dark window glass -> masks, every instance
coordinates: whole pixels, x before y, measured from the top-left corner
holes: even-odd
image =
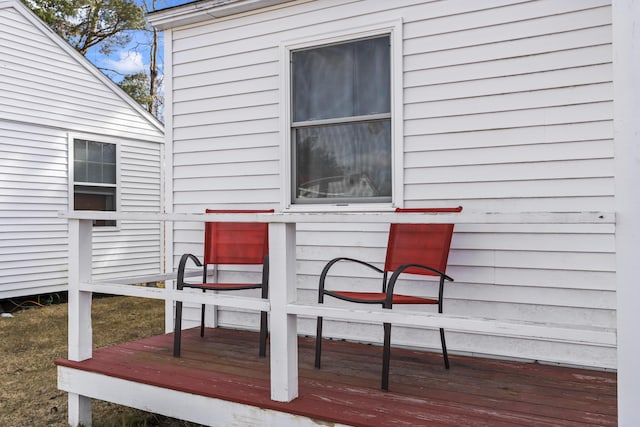
[[[74,147],[74,180],[78,182],[116,184],[116,151],[115,144],[97,142],[80,140],[76,140]]]
[[[294,122],[358,116],[386,113],[390,112],[390,62],[389,36],[299,51],[292,53],[293,106],[293,118]]]
[[[292,52],[292,106],[293,196],[294,202],[302,203],[323,202],[371,202],[391,200],[392,175],[391,146],[390,38],[385,36]]]
[[[351,124],[320,126],[297,129],[295,138],[297,142],[296,157],[296,199],[315,199],[391,198],[391,190],[390,119],[369,122]]]
[[[116,207],[116,148],[115,144],[81,140],[74,140],[74,147],[74,201],[74,210],[83,210],[115,211]],[[94,226],[115,226],[117,221],[94,221]]]

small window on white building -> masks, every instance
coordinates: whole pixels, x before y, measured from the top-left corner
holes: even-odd
[[[116,211],[116,196],[117,192],[116,177],[116,145],[112,143],[97,142],[75,138],[73,152],[73,174],[74,178],[73,183],[74,195],[73,210],[79,210]],[[116,221],[108,220],[95,220],[93,226],[116,226]]]
[[[355,203],[390,202],[392,198],[392,145],[390,35],[384,35],[291,51],[291,104],[292,202],[297,203]]]

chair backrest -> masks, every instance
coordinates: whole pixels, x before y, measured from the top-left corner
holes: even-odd
[[[390,229],[384,271],[392,272],[403,264],[422,264],[436,269],[442,272],[446,271],[448,256],[453,232],[454,224],[391,224]],[[462,206],[454,208],[397,208],[395,212],[406,212],[425,213],[434,212],[462,212]],[[406,273],[426,275],[438,275],[427,270],[415,268],[407,268]]]
[[[268,223],[220,222],[205,222],[204,264],[262,264],[265,256],[268,252]],[[273,213],[274,209],[266,210],[220,210],[206,209],[206,213]]]

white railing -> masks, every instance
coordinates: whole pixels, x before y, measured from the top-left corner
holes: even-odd
[[[303,305],[297,303],[296,274],[296,225],[302,223],[417,223],[496,224],[615,224],[615,214],[602,212],[553,213],[549,212],[515,213],[468,212],[456,213],[280,213],[240,214],[151,214],[92,212],[63,212],[61,216],[69,219],[69,359],[79,361],[92,357],[91,306],[92,292],[142,297],[265,311],[270,312],[271,399],[286,402],[295,399],[298,395],[297,316],[321,316],[340,320],[389,322],[395,324],[447,329],[572,342],[596,343],[616,346],[616,329],[536,322],[510,321],[493,319],[418,312],[398,312],[376,308],[362,309],[340,308],[323,305]],[[104,281],[91,281],[91,236],[93,219],[141,221],[187,221],[264,222],[269,223],[270,256],[269,299],[241,297],[222,294],[184,292],[169,288],[165,289],[129,286],[144,281],[173,279],[173,274]],[[70,412],[72,405],[82,406],[81,396],[70,396]]]

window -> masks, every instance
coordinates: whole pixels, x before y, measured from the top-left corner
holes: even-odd
[[[291,51],[291,102],[292,202],[297,203],[325,203],[390,202],[392,198],[392,151],[390,35],[386,35]]]
[[[73,185],[74,191],[74,210],[116,211],[116,144],[75,139],[73,151],[74,181]],[[105,220],[95,220],[93,226],[115,226],[117,221]]]

